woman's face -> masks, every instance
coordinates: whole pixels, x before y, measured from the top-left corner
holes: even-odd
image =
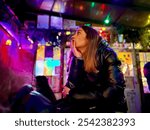
[[[72,37],[72,41],[74,45],[75,43],[75,47],[78,49],[85,48],[87,46],[88,40],[87,40],[85,31],[81,28],[80,27]]]

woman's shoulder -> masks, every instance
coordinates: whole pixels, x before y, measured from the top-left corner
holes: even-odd
[[[109,46],[103,45],[103,44],[99,46],[98,51],[98,56],[102,64],[103,62],[104,64],[104,60],[105,61],[111,64],[114,63],[117,65],[121,65],[121,64],[120,60],[119,60],[117,55],[115,51]]]
[[[114,50],[107,44],[108,45],[104,44],[99,44],[98,49],[98,51],[97,51],[99,55],[101,55],[105,56],[105,58],[109,56],[109,55],[113,55],[116,56],[116,54]]]

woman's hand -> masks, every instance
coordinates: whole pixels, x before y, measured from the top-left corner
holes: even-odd
[[[79,52],[75,46],[75,44],[74,40],[72,40],[70,46],[72,53],[73,51],[74,56],[76,56],[78,58],[82,58],[82,55],[80,51]]]
[[[70,88],[69,88],[66,86],[64,86],[62,93],[64,99],[68,94],[69,94]]]

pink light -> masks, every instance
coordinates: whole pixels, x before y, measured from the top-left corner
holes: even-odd
[[[82,12],[83,9],[83,6],[81,4],[79,8]]]

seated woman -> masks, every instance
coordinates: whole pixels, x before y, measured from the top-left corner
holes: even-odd
[[[119,61],[117,56],[115,52],[108,46],[107,42],[100,37],[97,31],[90,27],[82,26],[76,32],[72,37],[71,41],[71,45],[70,45],[73,56],[71,62],[70,70],[67,83],[63,90],[64,98],[57,106],[60,111],[65,112],[115,112],[117,111],[122,112],[126,112],[127,108],[124,93],[125,85],[125,81],[122,73],[120,69],[121,62]]]

